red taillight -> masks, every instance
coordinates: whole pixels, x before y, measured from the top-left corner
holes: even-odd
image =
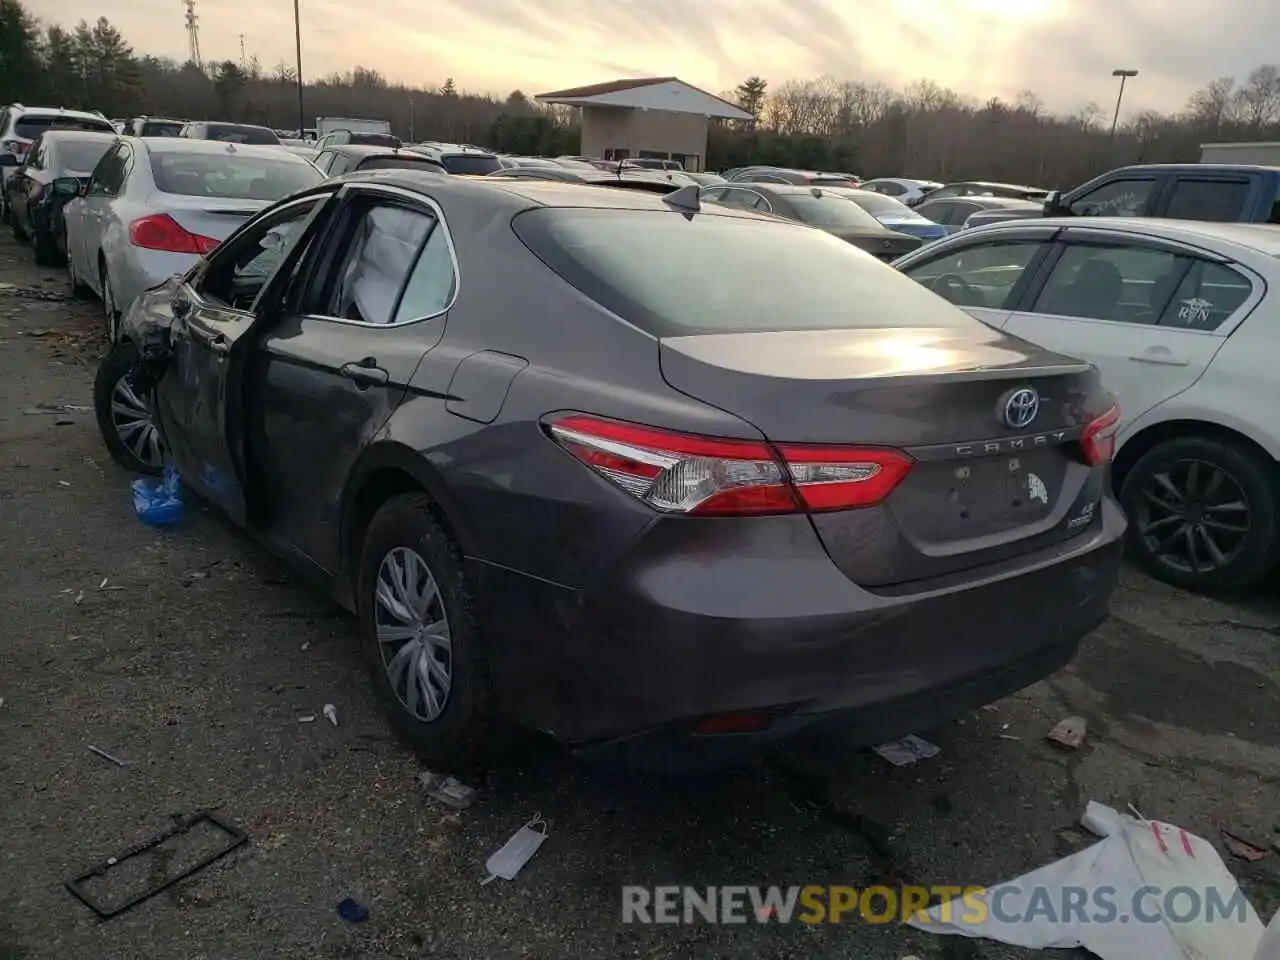
[[[129,227],[130,244],[141,248],[159,251],[200,255],[207,254],[218,246],[219,241],[189,232],[167,214],[148,216],[132,222]]]
[[[756,711],[745,711],[741,712],[714,714],[702,718],[694,726],[695,733],[702,735],[725,735],[761,732],[771,726],[772,718],[771,713]]]
[[[909,471],[913,461],[898,451],[787,444],[775,450],[766,443],[683,434],[574,414],[550,425],[551,436],[566,450],[631,495],[662,512],[702,515],[751,515],[847,509],[871,505],[884,499]]]
[[[1086,464],[1097,465],[1111,461],[1114,455],[1117,429],[1120,419],[1120,410],[1118,405],[1113,404],[1110,409],[1087,424],[1081,436],[1081,445]]]

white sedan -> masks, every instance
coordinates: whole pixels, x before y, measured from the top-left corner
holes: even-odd
[[[897,268],[985,322],[1048,348],[1093,361],[1119,400],[1122,416],[1112,477],[1131,520],[1130,547],[1134,558],[1153,574],[1173,584],[1214,594],[1244,589],[1265,578],[1280,556],[1280,372],[1280,226],[1141,219],[1092,218],[1013,221],[968,230],[898,259]]]

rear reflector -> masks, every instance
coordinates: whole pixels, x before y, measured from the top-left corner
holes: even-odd
[[[130,243],[134,246],[150,250],[199,255],[209,253],[220,244],[217,240],[189,232],[167,214],[150,215],[134,221],[129,226]]]
[[[767,443],[690,435],[575,414],[550,424],[551,436],[571,454],[635,498],[662,512],[702,515],[754,515],[850,509],[879,503],[893,490],[911,468],[912,459],[895,450],[784,444],[776,449]]]
[[[1114,455],[1117,430],[1120,419],[1120,410],[1118,405],[1113,404],[1110,409],[1087,424],[1082,433],[1080,442],[1086,464],[1095,465],[1110,462]]]
[[[699,720],[694,727],[695,734],[706,735],[719,735],[753,733],[763,731],[771,725],[772,716],[765,712],[734,712],[709,715]]]

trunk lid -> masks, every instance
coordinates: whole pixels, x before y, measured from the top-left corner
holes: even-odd
[[[881,231],[845,228],[831,230],[833,234],[886,262],[889,262],[914,250],[922,245],[921,238],[894,231]]]
[[[1106,470],[1085,464],[1079,441],[1084,426],[1111,405],[1094,368],[980,324],[953,328],[880,328],[766,332],[665,338],[659,349],[665,381],[682,392],[745,418],[773,442],[892,447],[907,452],[916,463],[885,501],[869,508],[810,514],[816,530],[835,563],[854,581],[869,587],[899,584],[1005,559],[1083,533],[1098,517]],[[1038,408],[1027,422],[1004,416],[1015,393],[1034,390]]]
[[[268,205],[268,201],[169,194],[157,192],[152,197],[151,205],[156,213],[166,213],[189,232],[220,241],[224,240],[247,219],[253,216]]]

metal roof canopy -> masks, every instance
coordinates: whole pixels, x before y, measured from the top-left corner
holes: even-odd
[[[704,117],[737,120],[754,120],[753,116],[735,105],[674,77],[660,77],[613,81],[535,95],[537,102],[583,107],[609,107],[658,111],[699,115]]]

